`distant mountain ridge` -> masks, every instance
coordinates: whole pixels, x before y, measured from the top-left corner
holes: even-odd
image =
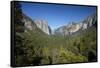
[[[74,22],[69,23],[71,24],[65,25],[63,26],[58,28],[55,30],[54,31],[53,35],[60,35],[64,36],[72,34],[80,30],[84,30],[87,29],[92,26],[96,24],[97,20],[96,16],[97,18],[96,14],[92,14],[94,15],[91,15],[86,18],[82,21],[78,23]],[[49,35],[51,35],[53,31],[51,30],[50,26],[49,26],[47,21],[42,19],[37,19],[33,20],[29,17],[24,14],[23,15],[23,21],[25,24],[25,28],[29,28],[28,29],[33,31],[37,28],[38,28],[45,33]]]
[[[96,14],[95,14],[88,16],[88,17],[79,23],[71,22],[70,24],[62,26],[62,27],[57,28],[54,32],[55,35],[61,35],[66,36],[64,35],[69,35],[76,32],[80,30],[84,30],[87,29],[92,26],[96,24],[97,21]]]

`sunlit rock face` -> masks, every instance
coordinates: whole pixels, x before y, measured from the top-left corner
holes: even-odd
[[[72,22],[72,23],[67,26],[67,30],[71,33],[73,33],[77,31],[81,28],[79,24],[75,23]]]
[[[40,19],[36,19],[35,21],[34,19],[34,22],[37,26],[39,28],[44,32],[49,35],[50,33],[50,29],[48,25],[48,22],[45,20]]]
[[[66,35],[72,34],[73,33],[77,31],[81,28],[80,24],[78,24],[73,22],[69,24],[61,27],[56,30],[55,29],[55,34]]]
[[[57,28],[54,32],[56,35],[63,35],[63,36],[72,34],[80,30],[84,30],[87,29],[92,26],[96,23],[97,19],[96,16],[97,18],[96,14],[94,14],[87,17],[87,18],[82,21],[77,23],[73,22],[70,23],[70,24],[62,26],[62,27]]]
[[[37,28],[38,28],[44,32],[45,33],[49,35],[51,34],[51,29],[48,25],[48,22],[45,20],[39,19],[33,20],[29,17],[24,14],[23,15],[23,20],[22,21],[24,22],[25,28],[26,28],[33,31]],[[25,29],[25,31],[26,31],[26,30]]]
[[[83,30],[88,28],[92,26],[96,23],[97,19],[97,18],[96,14],[92,14],[94,15],[89,16],[84,20],[83,20],[82,24],[83,22],[82,30],[83,28]]]
[[[34,23],[32,19],[24,14],[23,15],[22,23],[23,21],[24,23],[25,28],[26,28],[33,31],[37,28],[36,24]],[[25,29],[25,31],[26,31],[26,30]]]

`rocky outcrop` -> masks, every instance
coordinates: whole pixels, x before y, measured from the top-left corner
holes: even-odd
[[[94,15],[89,16],[84,20],[83,20],[82,24],[82,28],[83,30],[88,28],[95,24],[96,24],[97,20],[97,18],[96,14],[92,14]]]
[[[33,21],[33,20],[24,14],[23,13],[23,18],[22,22],[24,22],[24,24],[25,28],[26,28],[33,31],[38,27],[36,25]],[[25,31],[26,31],[26,30],[25,29]]]
[[[48,27],[48,22],[45,20],[40,19],[36,19],[35,21],[34,19],[34,22],[37,26],[39,28],[44,32],[47,34],[50,34],[51,32],[51,30],[49,26]]]
[[[55,30],[55,34],[57,34],[60,35],[58,34],[63,35],[68,35],[73,33],[77,31],[81,28],[81,25],[73,22],[65,26],[63,26]]]
[[[44,32],[45,33],[49,35],[50,33],[51,35],[51,29],[48,25],[48,22],[45,20],[41,20],[39,19],[33,20],[29,17],[24,14],[23,15],[23,20],[22,20],[24,23],[25,28],[29,29],[30,30],[35,31],[36,29],[37,28],[38,28]],[[26,30],[25,29],[25,31],[26,31]]]
[[[85,19],[79,23],[77,23],[73,22],[67,25],[57,28],[54,32],[56,35],[63,35],[63,36],[72,34],[80,30],[84,30],[87,29],[95,24],[96,24],[97,21],[96,14],[92,14],[94,15],[89,16]]]

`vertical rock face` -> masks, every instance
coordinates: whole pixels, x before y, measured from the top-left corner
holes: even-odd
[[[50,34],[50,30],[51,30],[49,26],[48,27],[48,22],[46,20],[42,20],[38,19],[36,20],[34,20],[34,22],[37,26],[39,28],[44,32],[47,34]]]
[[[24,23],[25,28],[26,28],[33,31],[37,28],[36,24],[31,20],[33,19],[31,19],[27,16],[24,14],[23,15],[23,20],[22,20]]]
[[[82,28],[83,30],[88,28],[95,24],[97,20],[97,18],[96,14],[94,14],[92,15],[87,17],[82,23],[83,24]]]
[[[45,33],[49,35],[50,33],[51,35],[51,29],[48,25],[48,22],[46,20],[42,20],[38,19],[37,20],[33,20],[29,17],[24,14],[23,15],[23,20],[22,20],[24,23],[25,28],[26,28],[33,31],[37,28],[38,28],[44,32]]]

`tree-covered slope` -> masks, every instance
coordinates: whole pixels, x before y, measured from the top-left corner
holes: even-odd
[[[22,34],[19,35],[19,36],[24,38],[22,44],[22,46],[20,42],[16,42],[20,44],[19,48],[22,50],[17,52],[22,52],[22,53],[20,56],[18,53],[17,57],[18,56],[16,59],[16,62],[19,66],[24,65],[38,65],[51,64],[68,63],[81,62],[96,61],[96,54],[97,56],[96,51],[96,28],[94,27],[92,27],[87,30],[85,30],[76,35],[75,33],[75,35],[66,37],[62,36],[46,35],[45,33],[41,33],[43,32],[39,30],[33,31],[35,32],[28,30],[26,31],[29,31]],[[24,56],[25,58],[25,59],[23,58]]]

